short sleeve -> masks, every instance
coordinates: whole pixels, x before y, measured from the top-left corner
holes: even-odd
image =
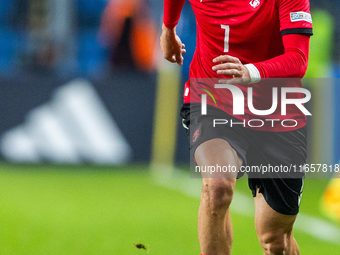
[[[310,11],[310,7],[309,0],[278,0],[278,7],[280,22],[280,27],[281,35],[292,34],[298,34],[311,35],[313,34],[312,25],[312,19]]]

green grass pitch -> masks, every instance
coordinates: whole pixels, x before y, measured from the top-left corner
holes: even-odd
[[[12,165],[1,163],[0,168],[0,254],[9,255],[91,255],[97,254],[138,255],[142,254],[159,255],[199,255],[199,247],[196,230],[199,199],[186,196],[180,192],[157,185],[149,175],[147,166],[137,165],[115,168],[103,167],[35,166]],[[250,255],[263,254],[257,241],[252,218],[233,213],[234,239],[233,255]],[[333,255],[340,254],[340,245],[325,242],[300,231],[295,231],[295,236],[300,246],[301,254],[314,255]],[[322,218],[319,212],[319,199],[328,180],[306,180],[301,212],[313,216]],[[237,190],[251,196],[248,190],[246,180],[237,180]],[[138,249],[133,244],[144,244],[148,250]]]

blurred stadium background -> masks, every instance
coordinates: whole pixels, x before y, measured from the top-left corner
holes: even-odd
[[[183,255],[199,253],[196,226],[200,192],[200,180],[189,178],[188,151],[187,139],[182,129],[178,112],[184,82],[187,78],[189,65],[195,46],[195,22],[189,3],[185,5],[177,31],[188,49],[182,69],[162,61],[158,41],[162,16],[162,0],[0,0],[0,254],[145,254]],[[310,104],[313,114],[309,122],[309,162],[335,164],[340,160],[340,103],[339,98],[340,58],[340,0],[312,0],[311,5],[314,27],[314,35],[311,42],[310,63],[305,84],[312,92],[313,99]],[[295,235],[303,254],[340,254],[340,203],[335,203],[340,196],[340,189],[328,201],[325,192],[329,179],[306,179],[301,211],[296,224]],[[262,254],[253,225],[253,204],[246,180],[242,179],[238,181],[232,210],[235,238],[233,254]],[[144,244],[147,250],[136,248],[134,244]]]

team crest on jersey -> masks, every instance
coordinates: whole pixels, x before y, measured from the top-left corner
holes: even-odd
[[[304,21],[311,23],[312,23],[312,21],[311,14],[310,14],[306,12],[291,12],[290,14],[290,18],[291,22]]]
[[[252,0],[249,2],[250,6],[253,6],[251,7],[255,8],[260,5],[260,0]]]
[[[193,141],[192,139],[193,143],[196,142],[196,141],[200,134],[200,129],[199,128],[194,132],[193,137]]]

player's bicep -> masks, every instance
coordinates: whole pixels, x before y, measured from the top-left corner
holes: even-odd
[[[295,77],[303,77],[307,71],[308,63],[309,47],[310,37],[309,35],[297,34],[288,34],[283,36],[283,42],[285,51],[285,55],[287,55],[288,60],[286,61],[292,64],[288,67],[295,70],[295,74],[294,72]]]
[[[290,50],[297,50],[303,52],[307,57],[308,55],[309,49],[310,37],[309,35],[297,34],[287,34],[282,37],[285,51],[286,52]]]
[[[311,15],[310,10],[309,0],[278,0],[278,7],[280,22],[280,30],[282,36],[289,34],[293,34],[312,35],[313,33],[312,28],[312,19]]]

